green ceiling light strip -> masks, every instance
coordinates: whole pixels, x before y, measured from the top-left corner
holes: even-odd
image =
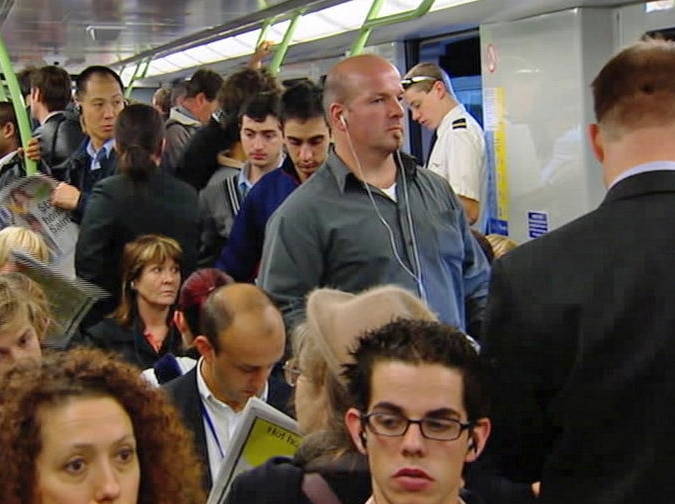
[[[404,22],[416,19],[424,15],[430,10],[433,5],[435,0],[423,0],[417,8],[407,11],[378,18],[378,14],[383,0],[373,0],[373,4],[349,52],[349,56],[361,54],[373,29],[377,27]]]
[[[268,68],[272,75],[277,75],[280,69],[289,47],[293,36],[299,21],[306,9],[300,9],[295,11],[290,21],[290,23],[282,40],[275,48],[274,55],[272,60]]]
[[[10,57],[7,51],[4,41],[0,35],[0,68],[4,75],[10,94],[18,124],[21,143],[24,147],[27,146],[32,134],[29,118],[17,78],[12,66]],[[24,158],[27,175],[34,175],[37,171],[37,167],[34,161]]]

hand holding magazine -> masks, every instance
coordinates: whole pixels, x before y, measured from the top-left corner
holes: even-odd
[[[0,190],[0,229],[11,225],[24,227],[32,230],[41,235],[52,253],[52,263],[56,268],[67,276],[74,277],[74,258],[79,228],[76,224],[71,221],[69,213],[55,207],[51,203],[51,194],[58,181],[44,175],[34,175],[15,180]]]
[[[242,472],[262,464],[269,459],[276,456],[292,456],[299,446],[301,437],[295,420],[258,398],[252,397],[248,402],[244,410],[242,419],[233,436],[229,453],[216,478],[208,499],[207,504],[220,504],[224,502],[230,486],[235,477]]]

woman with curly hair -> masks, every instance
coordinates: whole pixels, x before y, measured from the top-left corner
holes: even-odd
[[[0,472],[0,501],[4,504],[88,504],[92,502],[113,502],[121,504],[202,504],[205,500],[201,487],[201,474],[188,433],[162,393],[143,380],[135,368],[117,361],[111,356],[92,349],[79,349],[68,353],[57,353],[47,356],[38,364],[31,366],[17,366],[0,377],[0,452],[7,463]]]

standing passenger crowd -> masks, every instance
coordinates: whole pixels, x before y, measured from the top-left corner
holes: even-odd
[[[264,43],[249,66],[224,77],[203,67],[188,80],[155,92],[152,105],[127,102],[122,79],[108,66],[90,66],[72,80],[62,68],[48,66],[28,71],[24,95],[36,128],[30,144],[21,147],[14,104],[0,102],[0,197],[7,193],[14,211],[29,211],[33,196],[12,185],[26,177],[26,157],[54,184],[45,202],[79,226],[73,261],[76,277],[104,292],[78,314],[79,328],[63,342],[62,314],[53,312],[55,290],[48,274],[58,252],[53,236],[40,227],[7,226],[4,207],[0,235],[0,452],[6,460],[0,475],[0,504],[202,504],[237,453],[232,443],[254,397],[296,420],[303,438],[294,457],[274,457],[234,478],[221,502],[229,504],[479,504],[672,502],[675,446],[669,435],[675,391],[671,269],[671,209],[675,199],[675,43],[650,39],[631,45],[610,59],[591,84],[596,122],[589,126],[590,146],[603,171],[608,196],[597,210],[520,247],[497,235],[488,236],[487,155],[482,129],[456,98],[448,74],[434,63],[420,63],[403,74],[384,57],[368,54],[345,58],[331,68],[321,85],[307,80],[286,87],[259,64],[270,48]],[[406,106],[415,121],[435,132],[427,166],[402,151]]]

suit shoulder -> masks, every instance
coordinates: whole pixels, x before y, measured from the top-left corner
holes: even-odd
[[[186,393],[193,388],[197,392],[196,377],[196,368],[194,368],[185,374],[174,379],[162,385],[162,387],[173,400],[181,397],[185,397]]]

